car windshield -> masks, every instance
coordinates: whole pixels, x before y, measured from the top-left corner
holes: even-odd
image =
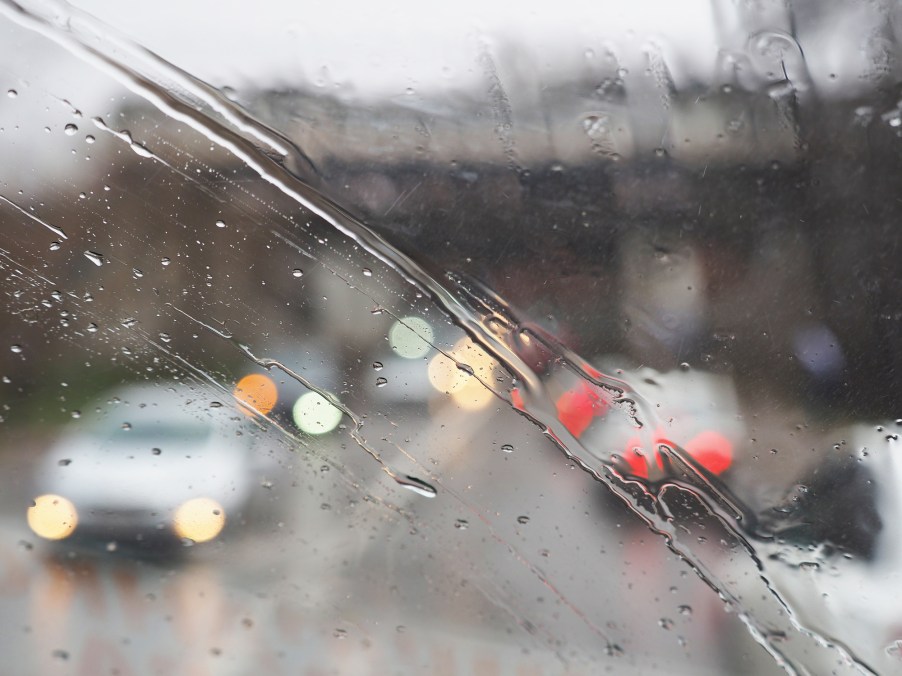
[[[107,0],[0,0],[0,285],[5,311],[0,322],[0,653],[23,674],[241,674],[250,673],[647,674],[896,673],[902,659],[900,494],[902,411],[902,268],[899,264],[902,162],[902,13],[890,2],[577,2],[501,8],[482,3],[307,6],[280,1],[258,7],[204,0],[139,7]]]

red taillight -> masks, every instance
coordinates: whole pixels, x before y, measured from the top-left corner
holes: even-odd
[[[515,409],[521,411],[525,411],[525,405],[521,394],[518,388],[514,387],[510,392],[511,398],[511,403]]]
[[[713,474],[718,475],[724,472],[731,466],[733,459],[733,447],[731,442],[723,435],[715,431],[707,430],[697,435],[684,445],[685,451],[707,470]]]
[[[731,467],[733,457],[733,446],[729,439],[717,432],[709,430],[698,434],[683,446],[684,450],[700,465],[713,475],[719,475]],[[653,450],[649,452],[645,450],[639,437],[633,437],[627,442],[625,450],[621,457],[626,464],[630,475],[645,479],[649,479],[649,465],[647,454],[652,455],[658,468],[663,471],[664,466],[658,449],[662,446],[677,448],[672,441],[657,434],[653,441]]]
[[[586,383],[582,383],[576,390],[569,390],[562,395],[556,403],[557,417],[568,431],[575,437],[580,437],[590,424],[594,418],[604,415],[608,409],[608,405],[599,392]]]

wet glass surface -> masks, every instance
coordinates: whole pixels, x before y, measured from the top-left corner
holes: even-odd
[[[507,13],[464,4],[424,17],[422,6],[249,10],[206,3],[152,12],[99,2],[0,4],[0,224],[0,285],[5,311],[0,326],[0,517],[0,650],[16,673],[225,674],[266,673],[894,673],[902,656],[898,519],[902,269],[899,265],[899,11],[881,3],[656,3],[641,14],[616,2]]]

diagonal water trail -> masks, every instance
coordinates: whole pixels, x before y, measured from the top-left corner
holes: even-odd
[[[646,511],[608,465],[594,456],[560,425],[542,382],[525,364],[514,349],[510,335],[489,323],[496,318],[493,313],[481,313],[468,302],[466,291],[458,285],[447,288],[414,261],[313,188],[272,154],[282,156],[286,148],[272,132],[222,97],[212,95],[213,90],[106,27],[92,17],[62,2],[18,2],[1,0],[0,13],[19,24],[42,35],[110,75],[173,119],[180,121],[239,158],[261,178],[384,262],[409,282],[426,291],[453,320],[517,378],[531,399],[524,415],[540,426],[568,457],[608,487],[655,531],[664,536],[668,547],[682,557],[712,588],[739,608],[743,605],[694,548],[680,541],[675,525],[661,506]],[[757,565],[763,581],[800,639],[836,648],[847,662],[864,669],[843,647],[801,626],[791,609],[764,577],[761,566]],[[754,636],[789,673],[806,673],[803,666],[794,664],[771,637],[773,633],[747,611],[747,625]],[[623,384],[590,373],[577,355],[564,354],[558,345],[549,343],[560,359],[582,376],[618,390]],[[728,525],[735,515],[721,509],[729,500],[706,501],[709,510]],[[729,525],[729,531],[744,541],[735,526]],[[653,420],[654,412],[643,410],[638,413]],[[717,490],[705,485],[703,493]],[[159,83],[173,83],[172,89]]]

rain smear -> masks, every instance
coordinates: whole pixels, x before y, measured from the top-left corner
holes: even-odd
[[[141,49],[73,8],[54,4],[50,16],[5,2],[0,9],[10,19],[45,36],[110,73],[165,114],[190,127],[240,159],[263,180],[355,242],[430,297],[476,343],[507,369],[518,385],[517,402],[509,392],[496,392],[531,422],[540,426],[570,461],[610,489],[654,531],[662,536],[662,544],[681,557],[729,604],[735,608],[756,640],[791,674],[801,670],[806,652],[826,645],[838,648],[844,665],[856,668],[847,651],[837,642],[805,627],[768,575],[768,544],[750,539],[756,528],[755,521],[732,496],[702,473],[682,449],[674,448],[664,455],[674,468],[674,479],[648,488],[619,475],[606,459],[596,457],[560,420],[550,392],[556,379],[577,378],[608,393],[642,436],[661,423],[656,412],[624,381],[598,373],[584,360],[550,337],[530,329],[502,299],[462,279],[449,278],[446,285],[426,272],[418,263],[338,207],[287,167],[307,167],[303,152],[253,120],[227,98]],[[720,565],[720,556],[683,532],[671,516],[671,504],[686,499],[704,507],[711,530],[718,533],[730,548],[741,553],[748,566],[745,574],[760,581],[760,593],[768,600],[752,609],[745,609],[736,588]],[[247,357],[266,369],[274,368],[327,399],[354,422],[353,438],[399,486],[429,499],[437,496],[435,487],[390,465],[359,435],[363,420],[335,397],[276,360],[256,357],[247,348],[240,347]],[[557,373],[542,381],[524,361],[515,346],[524,340],[539,342],[564,365]],[[140,158],[158,162],[187,179],[194,180],[133,139],[130,132],[111,129],[101,118],[92,118],[95,127],[127,144]],[[486,56],[482,62],[502,119],[509,115],[507,100],[491,60]],[[2,196],[0,200],[65,240],[66,234]],[[536,530],[539,523],[526,515],[516,515],[516,524]],[[512,165],[517,163],[509,137],[499,138]],[[96,266],[104,264],[101,254],[86,250],[83,255]],[[231,333],[203,324],[222,338],[232,340]],[[261,143],[279,151],[276,156],[260,147]]]

